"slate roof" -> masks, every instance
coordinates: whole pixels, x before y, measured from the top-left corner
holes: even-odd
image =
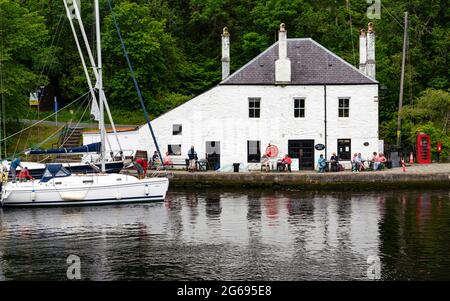
[[[340,84],[377,84],[378,82],[361,72],[356,68],[312,39],[308,38],[304,39],[287,39],[287,55],[291,62],[291,81],[288,85]],[[241,68],[220,83],[220,85],[275,85],[275,62],[278,58],[278,41]]]

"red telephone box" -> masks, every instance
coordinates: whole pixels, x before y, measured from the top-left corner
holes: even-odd
[[[431,162],[431,150],[430,139],[429,135],[422,133],[417,136],[417,160],[419,164],[430,164]]]

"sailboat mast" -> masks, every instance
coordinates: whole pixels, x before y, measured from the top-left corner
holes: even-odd
[[[101,171],[104,172],[106,171],[105,164],[105,136],[104,113],[104,101],[103,99],[104,95],[103,91],[102,72],[102,67],[101,44],[100,20],[99,5],[99,0],[95,0],[96,37],[97,39],[97,60],[98,80],[99,102],[100,118],[99,122],[100,126],[100,137],[101,147],[100,151],[101,155]]]

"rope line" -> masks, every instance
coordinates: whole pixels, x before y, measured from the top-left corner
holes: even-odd
[[[157,142],[156,137],[150,122],[150,118],[149,118],[142,94],[136,79],[131,62],[128,55],[121,32],[120,28],[117,22],[116,17],[111,4],[111,0],[108,0],[108,4],[114,24],[116,28],[123,52],[126,59],[133,82],[138,95],[139,100],[151,134],[153,139],[153,141],[160,159],[160,162],[164,162]]]
[[[62,108],[48,116],[41,120],[33,124],[26,128],[23,128],[22,130],[15,133],[11,135],[0,140],[0,142],[4,141],[11,138],[12,137],[16,136],[17,134],[21,134],[22,132],[31,128],[39,124],[48,119],[59,112],[63,110],[91,92],[89,91],[84,94],[70,103],[66,106]]]

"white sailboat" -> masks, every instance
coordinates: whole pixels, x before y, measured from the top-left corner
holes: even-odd
[[[159,201],[164,200],[169,186],[169,181],[167,177],[158,177],[141,179],[128,175],[113,173],[105,173],[105,146],[104,105],[106,101],[103,90],[100,33],[99,2],[95,0],[95,7],[97,42],[97,56],[98,60],[96,76],[99,101],[100,118],[101,173],[93,174],[73,174],[60,164],[48,164],[40,181],[8,183],[2,187],[1,206],[51,206],[74,205],[117,204],[135,202]],[[73,3],[79,15],[77,3]],[[68,3],[64,0],[66,8]]]

